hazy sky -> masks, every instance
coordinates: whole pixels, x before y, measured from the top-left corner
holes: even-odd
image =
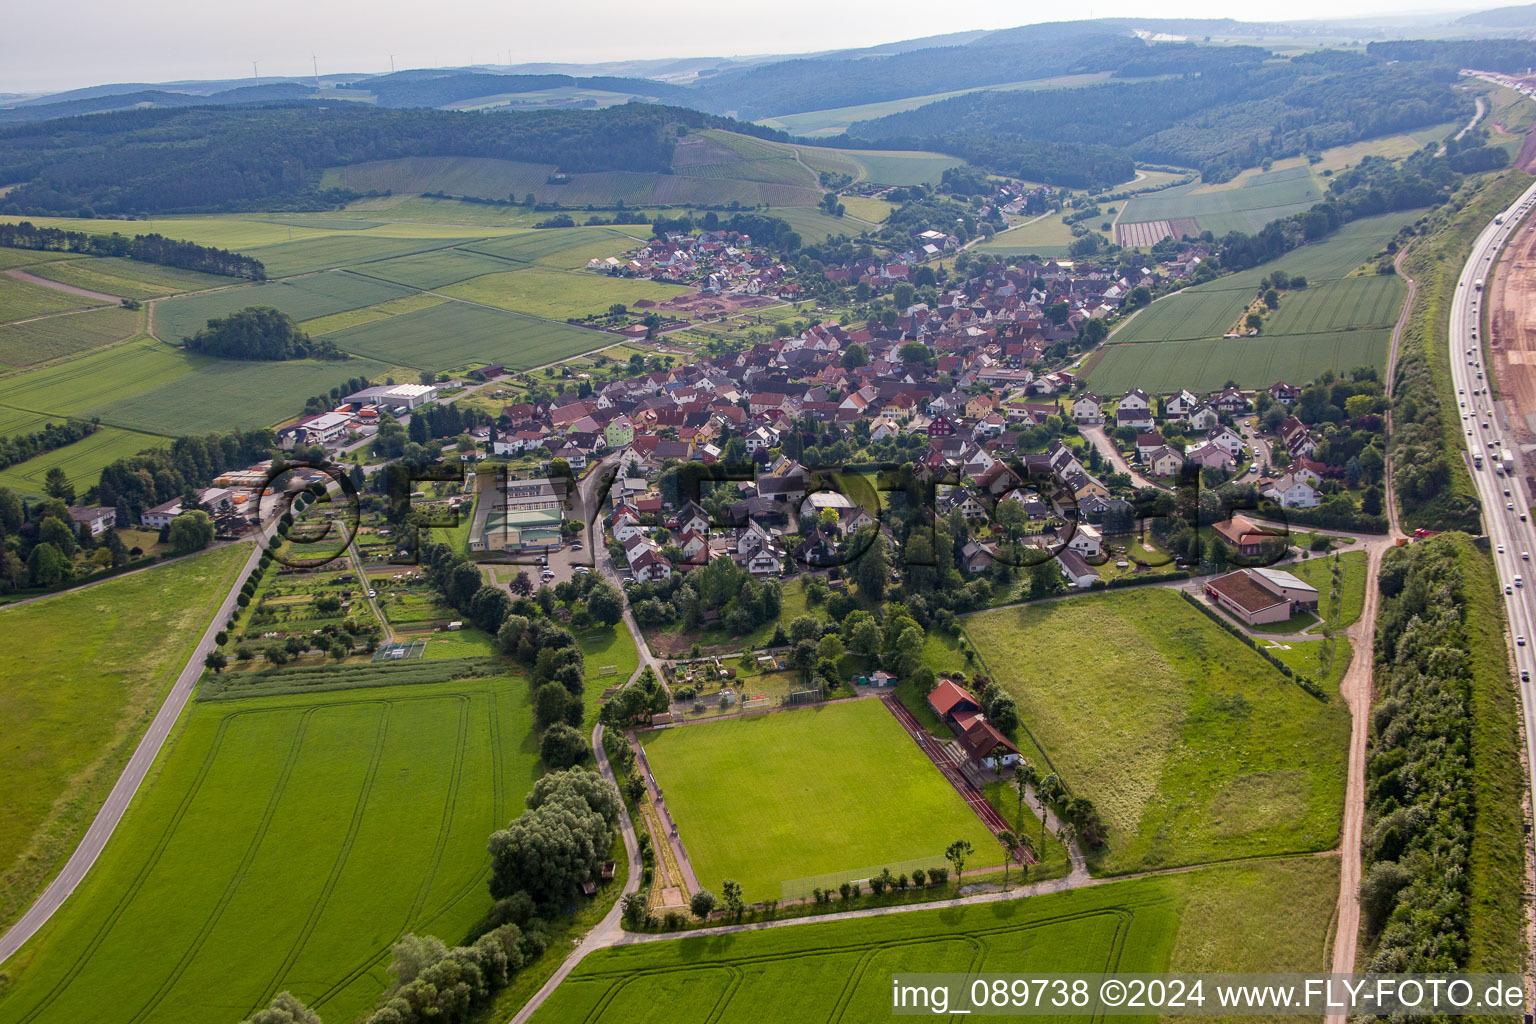
[[[954,31],[1007,27],[1062,18],[1062,7],[995,0],[892,0],[878,5],[825,3],[821,0],[777,0],[769,4],[723,4],[715,0],[520,0],[513,2],[365,0],[266,0],[260,3],[209,2],[205,0],[78,0],[70,2],[19,2],[8,4],[0,44],[0,92],[50,91],[104,83],[249,76],[254,58],[263,76],[308,74],[311,54],[317,55],[321,72],[387,72],[392,52],[398,68],[543,61],[593,61],[651,57],[786,53],[867,45]],[[1171,0],[1157,5],[1138,0],[1087,0],[1071,17],[1262,17],[1259,11],[1212,0]],[[1393,0],[1293,0],[1282,8],[1286,19],[1333,18],[1403,11]],[[1508,0],[1445,0],[1434,9],[1484,9]]]

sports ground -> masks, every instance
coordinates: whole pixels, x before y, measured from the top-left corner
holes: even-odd
[[[941,864],[945,848],[958,838],[970,841],[976,850],[966,869],[1001,865],[1003,852],[995,839],[879,700],[858,700],[643,733],[642,744],[701,884],[717,892],[723,878],[738,880],[748,901],[780,898],[781,883],[809,876],[843,872],[856,879],[921,858]]]

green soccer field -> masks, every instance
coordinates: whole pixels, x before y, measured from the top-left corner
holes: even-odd
[[[15,641],[0,645],[0,716],[6,723],[7,742],[0,746],[0,771],[5,797],[0,803],[0,926],[13,921],[63,862],[105,798],[132,749],[251,552],[249,545],[239,544],[17,607],[0,608],[0,634]]]
[[[0,999],[0,1022],[93,1020],[233,1022],[247,1017],[280,990],[290,990],[330,1021],[351,1021],[384,993],[389,946],[408,930],[436,935],[453,944],[489,908],[487,836],[515,815],[537,772],[525,683],[520,677],[194,704],[147,788],[140,793],[98,865],[69,902],[8,967],[12,981]]]
[[[1337,842],[1344,783],[1349,714],[1336,693],[1327,704],[1312,697],[1171,590],[1145,589],[978,613],[961,620],[989,672],[1016,698],[1024,725],[1068,787],[1093,801],[1108,828],[1108,847],[1097,857],[1099,871],[1120,872],[1249,856],[1329,849]]]
[[[976,848],[966,870],[1002,864],[1001,846],[879,700],[863,700],[643,733],[642,744],[701,884],[717,892],[725,877],[741,882],[747,901],[780,897],[782,882],[816,875],[873,868],[924,858],[940,858],[951,841],[965,838]]]
[[[766,1021],[886,1022],[892,1019],[892,974],[899,972],[1017,972],[1314,971],[1326,969],[1325,946],[1337,893],[1337,864],[1333,860],[1308,858],[1212,868],[979,906],[786,927],[713,937],[667,939],[602,950],[584,959],[531,1019],[536,1024],[639,1024],[708,1021],[738,1024]]]

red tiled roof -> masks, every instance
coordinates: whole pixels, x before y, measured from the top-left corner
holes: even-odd
[[[980,703],[971,693],[947,678],[941,682],[928,697],[929,703],[940,716],[949,715],[961,702],[966,702],[975,710],[980,711]]]

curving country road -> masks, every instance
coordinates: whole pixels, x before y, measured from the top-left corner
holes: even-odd
[[[9,958],[41,928],[76,889],[100,855],[132,801],[169,736],[203,672],[205,656],[216,647],[215,637],[234,612],[241,585],[258,560],[274,523],[260,533],[250,555],[129,760],[123,772],[65,866],[26,912],[0,938],[0,964]]]

